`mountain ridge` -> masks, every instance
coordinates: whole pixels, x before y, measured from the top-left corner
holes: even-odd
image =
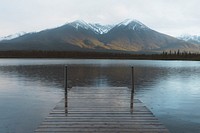
[[[1,37],[0,36],[0,41],[6,40],[10,40],[21,36],[27,34],[26,32],[20,32],[13,34]]]
[[[78,20],[73,22],[71,22],[57,28],[49,29],[34,33],[29,33],[10,40],[6,40],[0,41],[0,51],[17,50],[30,50],[63,51],[87,51],[87,49],[98,51],[106,51],[111,50],[117,51],[138,52],[142,51],[151,52],[157,52],[173,50],[190,51],[200,50],[198,46],[175,38],[153,30],[148,27],[139,21],[134,19],[130,20],[125,20],[115,25],[107,25],[107,26],[99,24],[93,24]]]

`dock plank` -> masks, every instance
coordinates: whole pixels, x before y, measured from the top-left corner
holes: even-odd
[[[35,133],[79,133],[77,132],[86,133],[117,133],[115,132],[124,133],[169,133],[169,131],[153,114],[139,99],[133,99],[133,107],[131,108],[131,99],[130,89],[126,87],[74,87],[68,90],[68,95],[60,101],[50,113],[44,120],[40,126],[35,130]]]

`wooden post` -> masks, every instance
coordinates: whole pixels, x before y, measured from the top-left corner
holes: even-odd
[[[134,85],[134,67],[132,67],[132,93],[136,92],[135,91],[134,88],[135,90]]]
[[[133,104],[134,90],[134,67],[131,67],[131,79],[132,83],[131,96],[131,105],[130,103],[131,113],[133,110]]]
[[[69,112],[67,111],[68,109],[67,110],[68,104],[68,92],[67,87],[68,89],[67,80],[67,65],[65,65],[64,70],[64,80],[65,94],[65,113]]]
[[[69,94],[65,93],[65,114],[69,113],[68,112],[68,95]]]
[[[64,70],[64,82],[65,92],[67,95],[67,87],[68,89],[67,80],[67,65],[65,65]]]

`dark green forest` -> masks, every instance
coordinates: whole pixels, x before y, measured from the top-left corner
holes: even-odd
[[[67,58],[86,59],[133,59],[160,60],[200,60],[200,54],[198,53],[185,52],[181,52],[178,50],[179,51],[175,51],[171,52],[172,51],[167,52],[163,51],[162,53],[152,54],[144,54],[126,53],[117,53],[99,52],[86,52],[66,51],[68,52],[64,51],[1,51],[0,54],[0,58]]]

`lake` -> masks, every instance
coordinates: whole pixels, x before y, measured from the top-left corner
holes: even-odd
[[[93,60],[63,59],[0,59],[0,133],[33,133],[35,129],[39,126],[44,119],[58,102],[64,97],[64,65],[68,65],[68,81],[69,87],[76,86],[124,86],[131,87],[131,66],[134,66],[135,74],[135,97],[141,100],[168,129],[173,133],[200,133],[200,62],[196,61],[163,61],[141,60]]]

